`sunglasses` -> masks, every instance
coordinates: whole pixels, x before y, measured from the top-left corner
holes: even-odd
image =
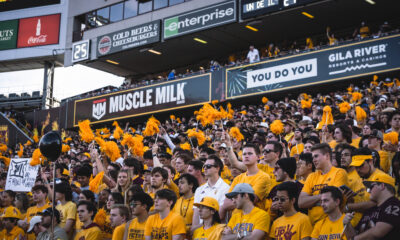
[[[216,167],[216,165],[208,164],[207,164],[203,166],[203,169],[210,169],[214,167]]]
[[[275,152],[271,149],[264,149],[263,152],[265,154],[267,154],[271,152]]]
[[[288,200],[288,198],[280,197],[282,198],[276,197],[275,196],[272,200],[275,202],[278,201],[283,203],[284,202],[287,200]]]

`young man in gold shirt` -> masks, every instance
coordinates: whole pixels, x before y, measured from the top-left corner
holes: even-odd
[[[23,229],[17,226],[18,219],[19,221],[21,217],[21,215],[20,211],[16,208],[12,206],[8,206],[4,211],[3,215],[1,216],[2,218],[2,224],[4,228],[0,233],[0,239],[7,240],[11,240],[20,239],[25,237],[25,233]]]
[[[340,169],[333,166],[331,161],[332,151],[329,145],[325,143],[313,145],[312,150],[313,161],[317,171],[309,175],[307,178],[301,193],[300,194],[298,204],[300,208],[309,208],[308,214],[310,218],[312,224],[314,224],[318,221],[322,219],[326,216],[320,204],[321,198],[320,190],[327,186],[334,186],[339,187],[343,185],[348,185],[348,179],[346,171],[344,169]]]
[[[127,222],[123,239],[126,240],[145,240],[144,232],[147,219],[148,219],[149,213],[150,208],[152,207],[154,203],[152,198],[148,194],[144,193],[135,193],[131,199],[130,205],[132,216],[136,217],[128,222]]]
[[[102,232],[98,225],[93,222],[93,220],[96,214],[97,210],[95,206],[92,202],[86,201],[82,201],[78,203],[78,216],[80,220],[83,224],[82,231],[81,231],[77,234],[75,236],[74,240],[95,240],[102,239]]]
[[[115,204],[111,207],[110,214],[110,219],[111,225],[114,229],[113,231],[112,240],[121,240],[123,237],[126,223],[130,218],[129,208],[124,205],[120,204]]]

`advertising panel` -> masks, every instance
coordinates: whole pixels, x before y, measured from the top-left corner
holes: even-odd
[[[18,41],[17,46],[18,48],[40,46],[54,44],[58,44],[59,40],[60,18],[61,14],[55,14],[53,15],[42,16],[22,19],[19,20]]]
[[[396,35],[382,38],[319,50],[293,56],[278,58],[273,60],[255,63],[226,69],[226,98],[229,99],[237,97],[241,97],[292,88],[316,84],[350,78],[382,72],[395,70],[400,68],[400,45],[398,44],[400,36]]]
[[[161,21],[157,20],[152,22],[140,25],[130,28],[122,30],[105,35],[98,37],[97,44],[97,50],[98,56],[106,55],[125,50],[149,44],[160,41],[160,27]]]
[[[219,4],[213,5],[208,7],[174,16],[163,20],[163,38],[166,39],[210,28],[222,25],[236,21],[236,5],[235,1],[230,1]]]
[[[132,89],[112,93],[85,99],[74,101],[74,116],[73,125],[77,126],[79,121],[88,119],[93,123],[97,123],[138,116],[172,110],[196,106],[211,101],[211,73],[199,75],[158,84]]]
[[[0,50],[12,49],[16,48],[17,39],[18,27],[18,20],[7,20],[9,21],[4,21],[0,22]]]
[[[267,14],[272,12],[276,12],[282,10],[295,7],[304,5],[312,2],[319,1],[317,0],[241,0],[241,19],[245,19],[255,17],[261,15]]]

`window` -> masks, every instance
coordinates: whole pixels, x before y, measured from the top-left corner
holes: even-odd
[[[111,8],[107,7],[105,8],[104,8],[97,10],[96,26],[102,26],[108,24],[110,22],[109,17],[110,13],[110,9]]]
[[[181,3],[182,3],[186,0],[169,0],[169,4],[170,6],[175,5]]]
[[[130,18],[136,16],[137,16],[138,12],[138,4],[137,0],[130,0],[123,3],[125,4],[124,13],[124,19]]]
[[[168,6],[168,0],[154,0],[154,10],[157,9],[163,8]]]
[[[118,3],[120,4],[112,5],[110,8],[110,22],[114,22],[121,21],[123,18],[123,3]]]
[[[149,1],[139,2],[139,14],[141,14],[152,11],[152,7],[153,1],[151,0],[147,0]]]

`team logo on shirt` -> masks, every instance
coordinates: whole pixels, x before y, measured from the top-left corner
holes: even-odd
[[[297,232],[295,230],[293,233],[293,229],[294,225],[290,224],[291,225],[283,226],[279,227],[275,229],[275,232],[276,240],[291,240],[293,237]]]

